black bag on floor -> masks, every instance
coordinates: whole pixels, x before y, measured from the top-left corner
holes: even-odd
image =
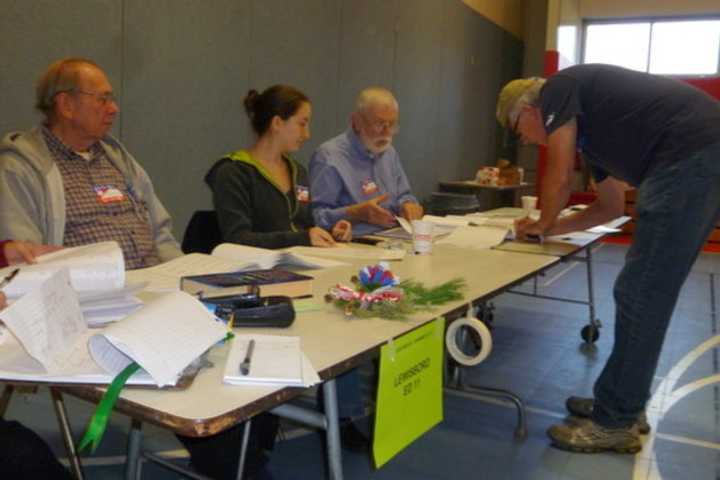
[[[176,435],[189,452],[191,465],[197,472],[217,480],[234,480],[236,476],[245,422],[213,436],[205,437],[189,437]],[[272,450],[278,430],[279,422],[277,417],[271,414],[263,413],[253,418],[249,437],[243,478],[251,477],[261,470],[269,459],[265,451]]]
[[[8,421],[0,418],[0,479],[37,479],[60,480],[71,480],[72,476],[57,459],[45,441],[34,432],[16,421]]]

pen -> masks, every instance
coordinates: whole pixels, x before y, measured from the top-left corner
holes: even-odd
[[[14,278],[19,272],[21,270],[18,268],[16,268],[9,274],[0,281],[0,289],[1,289],[7,286]]]
[[[542,235],[532,234],[527,234],[526,237],[527,241],[541,244],[545,241]]]
[[[255,344],[255,339],[250,339],[247,350],[245,356],[244,360],[240,364],[239,368],[241,375],[245,376],[249,374],[251,363],[251,359],[253,352]]]

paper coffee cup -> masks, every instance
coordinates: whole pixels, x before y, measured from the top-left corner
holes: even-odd
[[[431,222],[419,220],[414,220],[411,222],[413,230],[412,236],[413,240],[413,249],[416,254],[422,255],[431,253],[432,247],[432,241],[433,223]]]
[[[535,196],[522,196],[521,199],[522,206],[523,210],[528,211],[533,210],[537,208],[537,197]]]

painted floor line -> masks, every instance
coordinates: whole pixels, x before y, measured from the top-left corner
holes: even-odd
[[[552,285],[556,281],[568,273],[573,269],[579,265],[579,262],[576,261],[572,262],[565,268],[549,279],[540,286],[544,287],[548,287]]]
[[[718,443],[694,439],[686,437],[668,434],[659,433],[655,435],[657,438],[673,442],[678,443],[689,445],[696,446],[709,449],[720,450],[720,444]]]
[[[542,287],[548,287],[565,275],[578,266],[582,262],[576,261],[572,261],[567,267],[563,269],[555,275],[542,284]],[[596,253],[599,249],[603,248],[604,244],[600,244],[595,247],[591,249],[592,253]]]

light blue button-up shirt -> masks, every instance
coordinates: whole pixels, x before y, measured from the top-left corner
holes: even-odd
[[[385,193],[390,197],[379,205],[398,215],[402,204],[409,201],[417,204],[417,199],[411,194],[408,180],[400,162],[398,153],[392,145],[379,155],[374,154],[365,147],[359,137],[350,129],[324,143],[315,151],[309,164],[310,174],[310,188],[315,224],[329,230],[340,219],[349,219],[345,207],[369,200]],[[373,233],[384,229],[386,227],[365,223],[353,223],[353,235],[358,236]]]

